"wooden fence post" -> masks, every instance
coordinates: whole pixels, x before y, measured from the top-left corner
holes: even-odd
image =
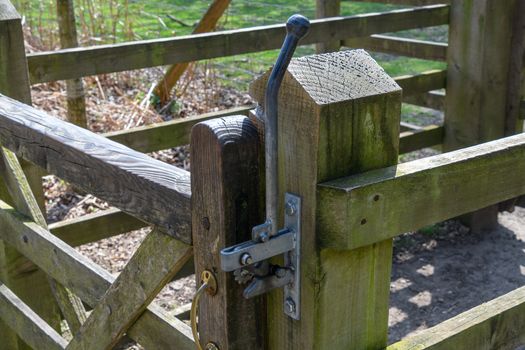
[[[318,210],[323,204],[318,201],[317,184],[346,175],[396,164],[398,155],[401,89],[364,50],[353,50],[299,58],[292,61],[284,78],[279,97],[279,172],[281,199],[285,191],[299,195],[302,201],[301,236],[301,319],[296,321],[284,315],[282,290],[273,291],[268,297],[269,349],[382,349],[387,343],[388,302],[393,241],[389,240],[351,251],[328,249],[322,245],[326,230],[317,223]],[[251,94],[260,104],[263,100],[268,73],[252,83]],[[381,199],[380,195],[370,199],[370,206]],[[366,226],[366,218],[361,218],[361,224]]]
[[[215,296],[204,295],[200,300],[199,329],[201,344],[214,343],[222,350],[231,349],[263,349],[265,341],[265,317],[264,296],[247,300],[243,298],[242,293],[246,285],[240,285],[235,281],[232,273],[221,272],[219,251],[223,248],[251,239],[251,228],[263,221],[261,207],[262,193],[259,181],[259,139],[256,127],[244,116],[231,116],[199,123],[193,127],[191,137],[191,154],[192,168],[191,175],[192,197],[192,228],[196,278],[199,285],[201,272],[206,269],[214,272],[218,283],[218,292]]]
[[[447,94],[445,104],[445,134],[443,146],[444,151],[449,151],[496,139],[513,134],[518,131],[516,122],[518,110],[509,114],[509,97],[520,95],[513,90],[520,87],[511,81],[521,73],[512,70],[519,66],[512,63],[517,52],[513,51],[513,33],[515,24],[523,14],[519,8],[521,0],[500,1],[496,0],[453,0],[451,4],[450,27],[448,55]],[[493,205],[462,217],[463,221],[475,232],[489,230],[497,225],[498,205]]]
[[[341,0],[316,0],[316,16],[318,19],[322,18],[340,16],[341,8]],[[316,49],[317,53],[324,53],[328,52],[339,51],[341,44],[341,40],[335,40],[316,44]]]
[[[31,99],[23,35],[20,15],[16,11],[12,4],[7,0],[0,0],[0,92],[28,104],[32,103]],[[15,250],[0,241],[0,274],[4,283],[51,325],[58,328],[60,324],[60,318],[58,306],[55,302],[45,275],[31,264]],[[45,209],[42,189],[41,170],[31,164],[24,162],[24,168],[32,189],[42,209]],[[0,332],[0,339],[13,339],[12,332],[3,323]],[[22,340],[18,340],[18,345],[12,344],[12,349],[27,348]],[[5,193],[1,193],[2,198],[7,198]]]
[[[56,5],[61,47],[66,48],[78,47],[78,43],[76,25],[74,10],[73,0],[57,0]],[[68,111],[68,120],[72,123],[87,129],[86,107],[83,86],[83,82],[81,78],[69,80],[66,81],[66,87]]]

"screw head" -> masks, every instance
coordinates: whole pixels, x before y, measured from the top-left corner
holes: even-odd
[[[291,202],[293,201],[288,201],[285,206],[285,211],[286,215],[290,216],[294,216],[296,213],[296,208],[295,203]]]
[[[241,255],[240,259],[240,263],[243,265],[249,265],[253,263],[253,259],[249,253],[245,253]]]
[[[285,302],[285,310],[290,314],[294,314],[296,309],[296,306],[294,301],[290,298],[287,298]]]
[[[212,342],[210,342],[206,344],[205,349],[206,350],[219,350],[218,346]]]

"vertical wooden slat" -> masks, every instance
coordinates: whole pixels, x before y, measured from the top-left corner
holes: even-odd
[[[78,46],[77,34],[73,0],[57,0],[56,5],[61,47],[64,48],[70,48]],[[85,128],[87,127],[86,108],[83,85],[83,82],[81,78],[76,78],[78,79],[67,80],[66,85],[68,112],[68,120],[77,125]]]
[[[318,19],[323,18],[340,16],[341,10],[341,0],[316,0],[316,16]],[[323,53],[337,51],[341,48],[341,40],[333,40],[320,43],[316,44],[316,53]]]
[[[388,240],[352,251],[327,249],[322,246],[324,230],[315,222],[319,207],[316,183],[375,168],[397,163],[401,93],[399,86],[363,50],[356,50],[304,57],[292,61],[283,82],[279,98],[279,172],[281,197],[285,191],[299,195],[302,201],[301,236],[301,319],[296,321],[284,315],[282,291],[276,290],[269,294],[268,305],[269,349],[379,349],[386,346],[387,336],[388,303],[392,248],[392,241]],[[261,103],[264,95],[267,74],[252,84],[251,95]]]
[[[31,98],[21,18],[9,0],[0,0],[0,92],[30,105]],[[31,264],[14,249],[0,242],[0,275],[4,283],[53,327],[58,328],[60,323],[59,310],[52,296],[50,288],[45,275]],[[24,170],[41,210],[45,209],[44,204],[41,177],[42,173],[36,166],[23,162]],[[6,326],[0,325],[0,337],[10,349],[26,349],[27,345],[20,339],[13,338],[13,333]],[[0,195],[3,199],[8,197],[5,192]]]
[[[449,151],[496,139],[516,132],[516,124],[513,115],[507,115],[507,101],[514,88],[509,85],[511,75],[512,47],[514,22],[518,17],[520,0],[499,1],[495,0],[453,0],[451,6],[448,58],[447,95],[445,102],[445,126],[444,151]],[[489,230],[497,225],[498,206],[494,205],[462,217],[464,222],[469,225],[474,232]]]
[[[221,350],[232,349],[263,349],[265,340],[265,319],[264,296],[248,300],[242,297],[244,286],[237,284],[232,273],[221,272],[219,250],[225,247],[251,239],[251,228],[263,222],[260,203],[262,198],[259,183],[259,142],[257,130],[247,117],[241,116],[231,116],[199,123],[192,129],[191,142],[192,176],[192,226],[197,279],[205,268],[216,275],[218,283],[218,292],[215,296],[204,295],[200,302],[199,327],[202,346],[213,341]]]

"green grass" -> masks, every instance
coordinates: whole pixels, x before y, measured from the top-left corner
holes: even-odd
[[[154,1],[132,0],[75,0],[75,7],[79,35],[83,45],[94,45],[105,43],[186,35],[191,33],[193,27],[199,20],[209,6],[210,0],[158,0]],[[292,13],[301,13],[311,18],[315,18],[315,0],[266,0],[262,1],[244,0],[233,0],[229,8],[219,23],[217,30],[234,29],[278,23],[283,23]],[[211,60],[209,63],[222,85],[246,91],[248,83],[256,76],[271,67],[277,56],[277,50]],[[14,0],[15,4],[31,28],[33,35],[41,40],[44,46],[53,48],[58,47],[55,0]],[[380,54],[372,54],[389,74],[395,76],[418,73],[427,70],[444,68],[444,63]],[[392,10],[402,7],[392,5],[343,1],[341,13],[345,16]],[[444,41],[447,35],[446,26],[401,32],[396,35],[421,39]],[[305,55],[314,53],[314,46],[299,47],[297,55]],[[186,26],[169,18],[175,18]]]

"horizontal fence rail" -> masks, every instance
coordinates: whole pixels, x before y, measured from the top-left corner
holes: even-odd
[[[398,5],[419,6],[424,6],[436,4],[450,4],[451,0],[353,0],[351,1],[358,2],[364,2],[381,3]]]
[[[128,213],[157,226],[186,243],[191,243],[190,204],[191,193],[189,172],[167,164],[130,149],[118,143],[74,125],[60,120],[10,98],[0,95],[0,135],[4,146],[10,149],[19,156],[32,162],[87,191]]]
[[[434,42],[413,39],[380,35],[373,35],[369,37],[342,40],[342,45],[354,48],[361,48],[372,51],[398,55],[428,60],[445,61],[447,56],[447,49],[448,45],[446,43]]]
[[[0,225],[5,229],[0,232],[0,238],[14,247],[22,254],[32,261],[45,272],[82,299],[87,304],[93,307],[99,302],[115,279],[111,274],[87,258],[43,228],[20,214],[5,202],[0,201]],[[147,348],[168,348],[195,349],[189,326],[178,320],[167,316],[158,306],[151,304],[126,334]]]
[[[388,239],[407,232],[515,197],[525,193],[525,183],[522,176],[525,171],[525,134],[518,135],[439,155],[404,163],[394,166],[336,180],[319,185],[320,225],[326,228],[327,235],[319,238],[324,246],[336,249],[355,249]]]
[[[33,84],[136,69],[250,53],[276,49],[281,46],[285,30],[284,24],[250,28],[170,38],[141,41],[110,45],[102,45],[93,47],[64,49],[59,51],[34,53],[27,56],[31,83]],[[312,20],[309,35],[301,41],[301,45],[315,44],[332,40],[341,40],[354,37],[364,37],[374,34],[447,24],[449,16],[449,5],[434,5],[420,8],[396,10],[390,12]]]
[[[520,345],[525,343],[525,303],[525,287],[521,287],[502,296],[480,305],[443,322],[433,327],[424,330],[414,336],[409,337],[387,347],[387,350],[430,350],[463,349],[489,350],[494,349],[521,349]]]

